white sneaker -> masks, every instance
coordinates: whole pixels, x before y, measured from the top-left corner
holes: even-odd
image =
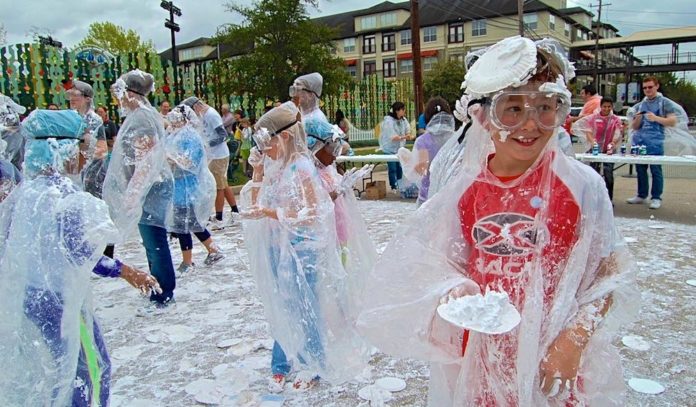
[[[626,200],[627,203],[630,204],[641,204],[645,202],[645,198],[641,198],[641,197],[636,196]]]
[[[224,229],[225,227],[224,221],[221,221],[214,218],[213,218],[209,221],[208,226],[211,231],[219,231]]]
[[[649,207],[651,209],[659,209],[661,206],[661,200],[659,199],[652,199],[650,204]]]

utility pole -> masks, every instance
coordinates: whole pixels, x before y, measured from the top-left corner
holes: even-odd
[[[524,37],[524,23],[523,18],[524,12],[523,7],[524,9],[524,0],[519,0],[517,1],[518,21],[518,34],[522,37]]]
[[[594,73],[594,85],[598,92],[600,92],[600,83],[599,68],[600,62],[599,43],[601,28],[601,17],[603,4],[603,0],[598,0],[598,11],[597,24],[595,34],[595,38]],[[605,6],[611,5],[610,2],[609,4],[605,4]],[[590,5],[590,7],[596,7],[591,5]]]
[[[419,0],[410,0],[411,16],[411,29],[412,47],[413,69],[415,103],[415,105],[417,118],[423,110],[423,94],[422,71],[420,44],[420,33],[419,10]]]
[[[181,9],[175,6],[172,1],[162,0],[160,6],[170,13],[169,19],[165,19],[164,26],[170,30],[171,34],[172,56],[173,74],[174,84],[173,88],[174,92],[174,101],[177,106],[180,101],[180,93],[178,77],[178,53],[176,48],[175,33],[180,31],[179,25],[174,22],[174,15],[181,17],[182,15]]]

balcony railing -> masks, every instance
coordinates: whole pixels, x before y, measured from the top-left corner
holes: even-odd
[[[396,48],[396,43],[394,42],[389,42],[387,43],[382,43],[382,52],[394,51]]]
[[[371,54],[376,53],[376,46],[374,45],[367,45],[362,47],[363,54]]]

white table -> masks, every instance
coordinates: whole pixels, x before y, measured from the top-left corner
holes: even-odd
[[[349,162],[356,163],[376,163],[395,162],[399,161],[397,154],[372,154],[370,155],[341,156],[336,158],[336,162],[341,163]]]
[[[629,155],[611,154],[613,155],[601,154],[595,155],[587,153],[579,153],[575,155],[578,160],[585,162],[617,163],[620,164],[640,164],[663,165],[686,166],[696,166],[696,156],[660,156],[638,155]]]
[[[398,162],[399,160],[397,155],[393,154],[372,154],[369,155],[340,156],[336,158],[336,163],[351,163],[352,165],[359,164],[375,164],[393,162]],[[359,197],[365,190],[366,182],[368,183],[373,182],[373,175],[371,171],[369,175],[365,177],[361,180],[362,186],[361,188],[353,188]]]

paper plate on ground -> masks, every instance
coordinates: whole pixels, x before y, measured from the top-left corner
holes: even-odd
[[[392,392],[398,392],[404,390],[406,387],[406,382],[402,379],[394,377],[384,377],[376,380],[375,385],[385,390]]]
[[[659,394],[665,391],[664,386],[654,381],[647,379],[635,378],[631,378],[628,382],[629,386],[634,390],[641,393],[648,394]]]
[[[687,284],[692,286],[696,286],[696,280],[692,280],[694,279],[690,280],[687,280],[686,282]]]
[[[625,242],[628,243],[634,243],[638,242],[638,239],[633,237],[624,237]]]
[[[500,334],[508,332],[515,328],[521,322],[521,316],[514,306],[510,302],[507,293],[502,292],[488,291],[485,296],[479,294],[461,297],[440,305],[437,309],[438,314],[445,320],[462,328],[486,334]]]
[[[633,335],[627,335],[622,338],[622,343],[627,347],[636,350],[642,351],[646,351],[650,349],[650,343],[641,337]]]
[[[647,226],[649,227],[647,228],[659,230],[661,229],[665,229],[665,226],[661,224],[652,224]]]
[[[389,391],[382,388],[376,385],[369,385],[362,388],[358,391],[358,396],[364,400],[374,402],[384,402],[388,401],[392,399],[392,395]]]

